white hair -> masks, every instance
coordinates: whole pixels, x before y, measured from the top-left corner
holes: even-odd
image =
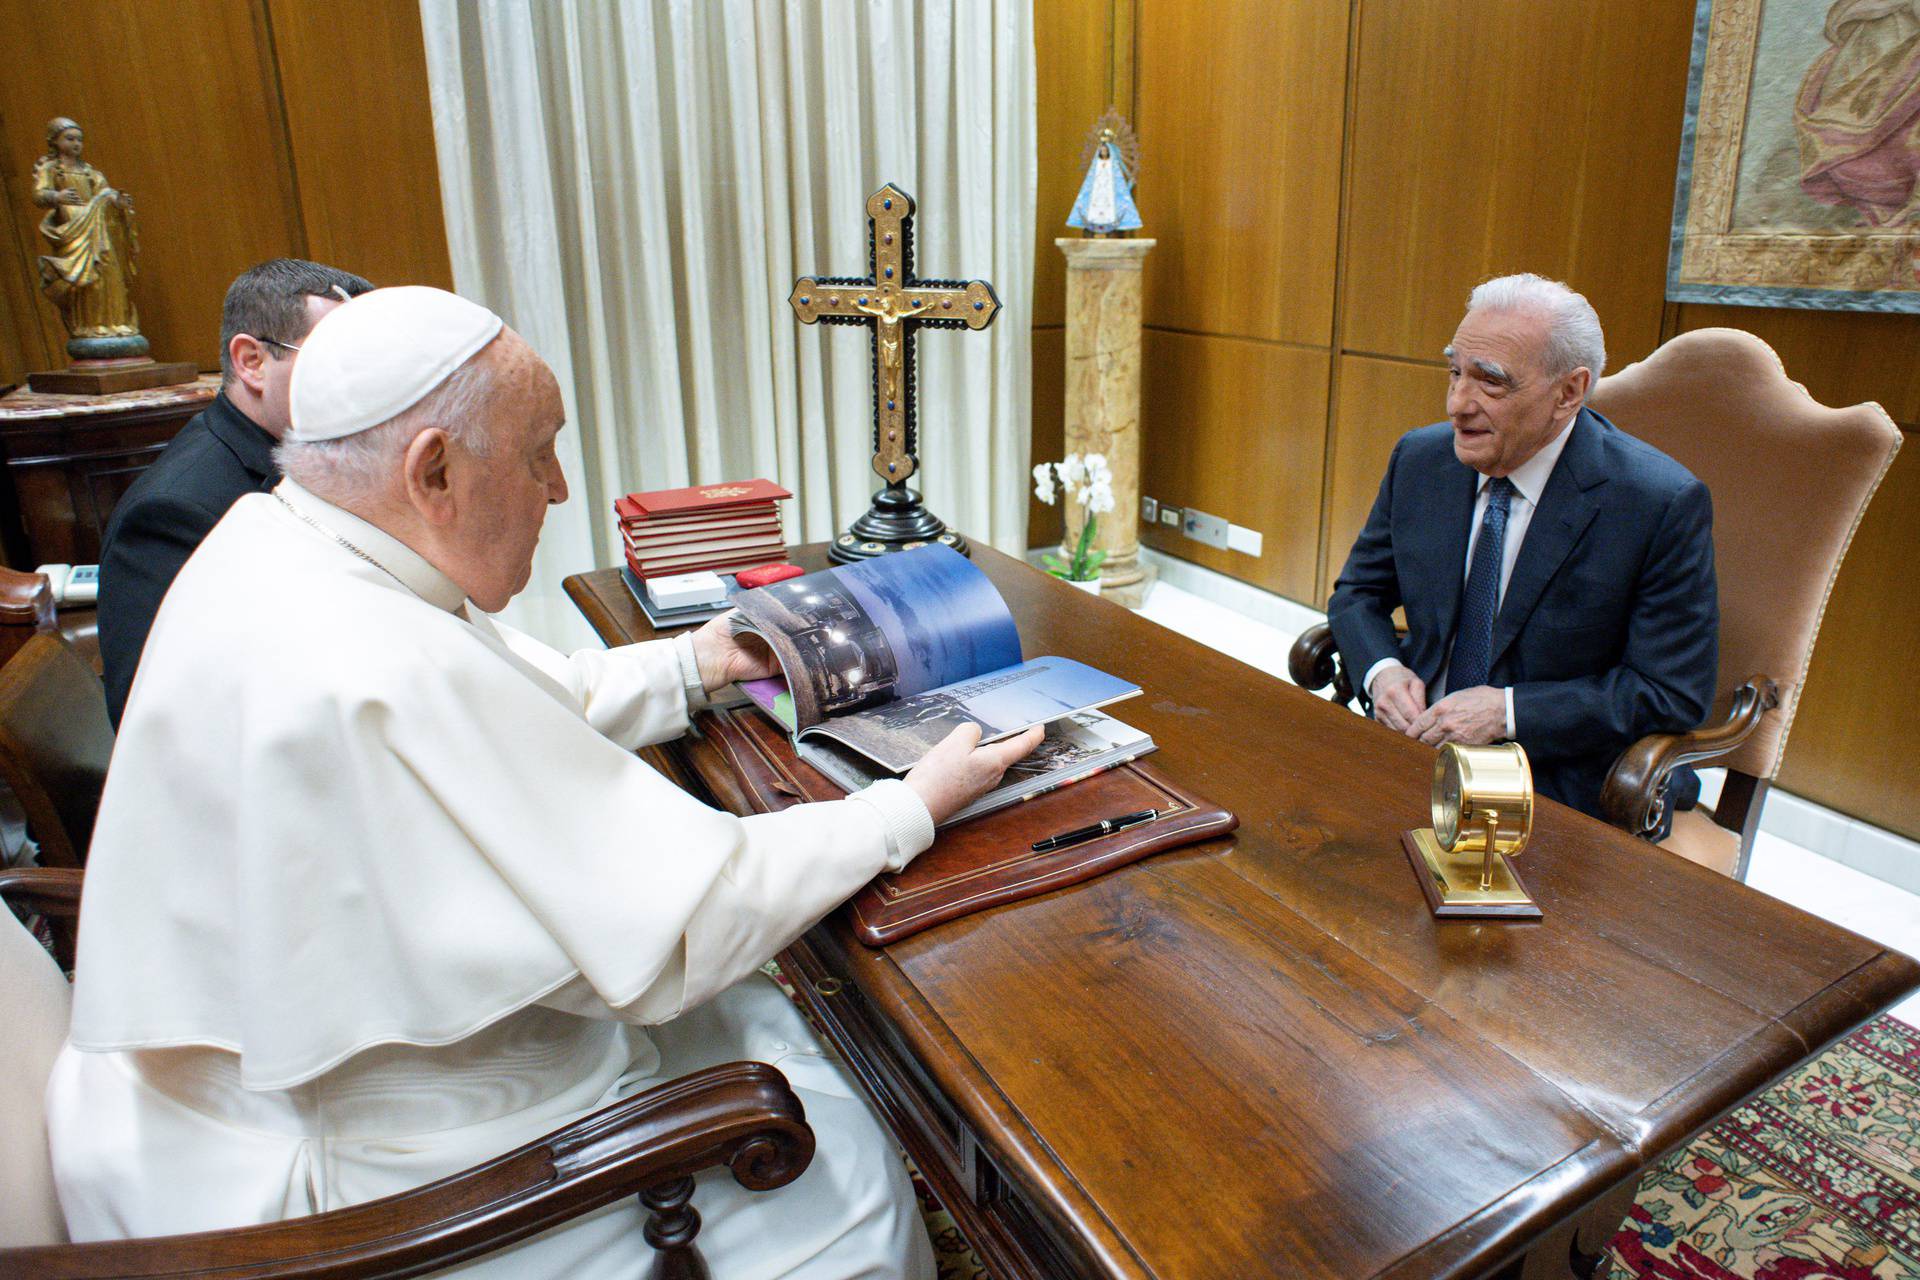
[[[488,457],[492,442],[485,405],[494,390],[501,365],[497,360],[485,359],[485,347],[419,401],[386,422],[348,436],[317,442],[282,441],[273,456],[282,473],[324,500],[351,510],[377,501],[395,481],[401,459],[419,432],[438,426],[467,451],[479,457]]]
[[[1606,362],[1603,331],[1598,316],[1587,299],[1564,284],[1528,272],[1488,280],[1471,291],[1467,311],[1489,310],[1531,313],[1543,316],[1549,323],[1544,359],[1548,376],[1558,378],[1584,367],[1590,372],[1589,393],[1602,375]]]

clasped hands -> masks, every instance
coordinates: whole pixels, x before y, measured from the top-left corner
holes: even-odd
[[[968,723],[954,729],[903,778],[925,804],[935,825],[997,786],[1006,768],[1035,750],[1044,737],[1044,728],[1036,725],[1018,736],[982,746],[980,726]],[[733,631],[734,614],[730,612],[703,625],[692,637],[693,652],[704,689],[710,693],[737,681],[765,678],[779,673],[779,665],[766,641],[758,635]]]
[[[1397,731],[1434,747],[1450,742],[1466,745],[1487,745],[1506,737],[1506,704],[1504,691],[1483,685],[1453,692],[1428,706],[1424,682],[1405,666],[1388,665],[1376,675],[1372,692],[1375,719]]]

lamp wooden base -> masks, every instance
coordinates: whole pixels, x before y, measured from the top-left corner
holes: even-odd
[[[1402,832],[1402,846],[1432,913],[1437,919],[1482,918],[1540,920],[1544,913],[1527,892],[1510,861],[1495,853],[1491,887],[1481,889],[1482,854],[1452,854],[1442,849],[1431,828]]]
[[[186,362],[159,363],[143,357],[125,360],[106,360],[77,362],[67,370],[32,372],[28,375],[29,388],[35,392],[51,394],[103,395],[192,382],[199,377],[197,365]]]

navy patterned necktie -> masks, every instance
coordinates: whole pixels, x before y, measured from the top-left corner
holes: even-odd
[[[1486,684],[1489,680],[1493,630],[1500,596],[1500,578],[1511,496],[1515,490],[1509,478],[1493,478],[1488,485],[1488,499],[1475,545],[1471,567],[1466,583],[1446,684],[1449,693]]]

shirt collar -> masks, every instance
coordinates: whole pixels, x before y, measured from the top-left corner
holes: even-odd
[[[1537,509],[1542,494],[1579,418],[1578,410],[1573,419],[1530,459],[1512,472],[1507,478],[1519,495]],[[1490,478],[1483,474],[1479,477],[1476,493],[1483,491]]]
[[[244,414],[222,389],[209,407],[207,418],[208,429],[229,448],[240,462],[253,474],[262,478],[277,478],[278,474],[273,462],[274,439],[265,429]]]
[[[448,613],[460,613],[466,601],[465,592],[439,569],[400,540],[366,520],[311,493],[291,478],[283,478],[273,492],[297,514],[361,553],[425,601]]]

